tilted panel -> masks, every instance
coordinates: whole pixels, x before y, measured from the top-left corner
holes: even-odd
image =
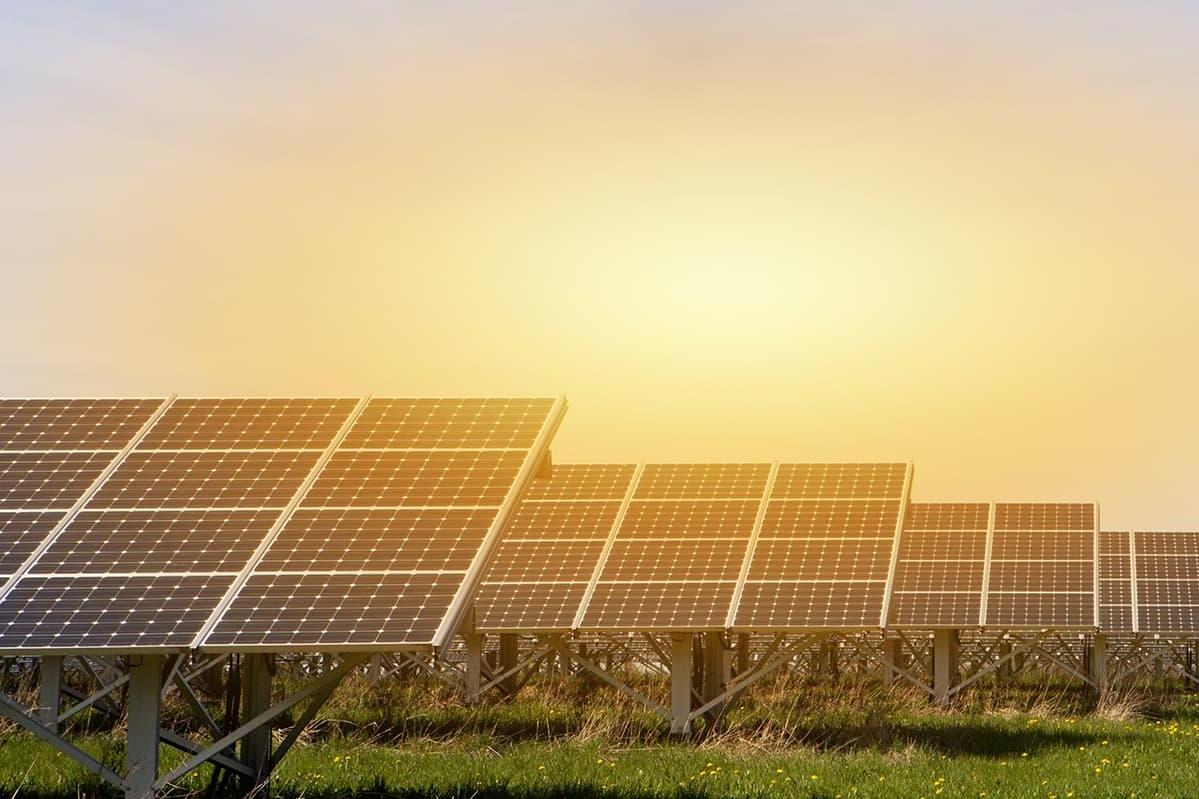
[[[987,590],[986,625],[996,627],[1044,629],[1062,627],[1089,628],[1098,626],[1097,568],[1098,554],[1096,550],[1098,512],[1094,503],[998,503],[995,508],[995,521]]]
[[[512,519],[519,494],[531,480],[565,407],[561,401],[542,399],[371,399],[313,478],[288,518],[217,610],[198,644],[208,650],[225,651],[243,649],[286,651],[332,648],[398,649],[445,645],[465,615],[467,598],[474,593],[502,530]]]
[[[189,646],[277,522],[356,405],[354,400],[307,400],[188,399],[172,401],[78,510],[48,541],[0,603],[0,649],[161,651]]]
[[[1131,549],[1134,554],[1135,598],[1138,632],[1165,635],[1199,635],[1199,532],[1188,531],[1174,532],[1148,532],[1136,531],[1131,534]]]
[[[549,476],[531,480],[498,547],[475,600],[475,629],[485,632],[569,630],[632,487],[636,466],[629,464],[561,464],[553,466]]]
[[[711,463],[707,464],[676,463],[672,464],[647,464],[636,488],[635,499],[732,499],[737,498],[759,500],[764,490],[770,467],[767,463]]]
[[[0,592],[60,526],[163,404],[163,400],[143,399],[0,399]]]
[[[290,398],[248,399],[177,399],[138,445],[138,449],[198,449],[202,450],[237,449],[275,450],[292,449],[323,449],[332,439],[358,401],[353,399],[296,399]]]
[[[724,628],[754,528],[767,491],[771,464],[645,464],[596,579],[594,592],[582,613],[579,625],[582,630],[707,630]]]
[[[1105,633],[1129,633],[1134,631],[1132,574],[1130,532],[1104,532],[1099,533],[1100,630]]]
[[[936,628],[940,627],[963,628],[977,626],[979,619],[990,512],[990,503],[911,503],[908,508],[898,547],[897,561],[889,613],[889,624],[895,627]]]
[[[880,628],[893,564],[899,527],[907,502],[911,466],[902,463],[788,464],[779,465],[733,619],[733,627],[750,630]]]
[[[118,452],[126,446],[162,403],[160,399],[0,399],[0,451],[33,451],[98,450]]]

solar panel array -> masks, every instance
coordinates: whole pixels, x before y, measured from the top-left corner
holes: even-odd
[[[297,501],[290,513],[200,643],[208,650],[361,648],[394,649],[414,645],[442,645],[455,631],[469,594],[517,496],[534,471],[537,453],[545,450],[562,408],[554,400],[443,400],[383,399],[370,401]]]
[[[1106,632],[1119,634],[1136,631],[1135,614],[1132,545],[1132,535],[1128,532],[1100,532],[1099,537],[1099,578],[1100,628]]]
[[[1131,559],[1135,589],[1135,630],[1142,633],[1161,634],[1196,634],[1199,630],[1199,532],[1155,532],[1137,531],[1130,535]]]
[[[708,464],[647,464],[634,476],[631,466],[555,466],[553,479],[533,482],[476,601],[476,628],[483,631],[552,631],[712,630],[726,627],[832,629],[881,625],[897,530],[910,481],[907,464]],[[589,588],[584,576],[595,565]],[[578,614],[570,610],[582,598]]]
[[[482,550],[494,540],[512,502],[546,446],[565,406],[553,400],[198,399],[194,400],[8,401],[0,403],[0,512],[6,583],[0,595],[0,651],[153,650],[200,646],[277,649],[298,645],[439,644],[448,638],[480,569]]]
[[[532,480],[500,542],[475,601],[475,628],[480,631],[569,631],[588,592],[595,569],[631,495],[637,467],[631,464],[555,465],[549,478]]]
[[[709,630],[725,628],[746,553],[767,488],[772,467],[767,463],[649,464],[644,467],[605,557],[599,565],[592,595],[580,614],[578,628],[589,630]]]
[[[1094,503],[997,503],[994,510],[994,521],[985,596],[986,606],[985,625],[1004,628],[1097,627],[1099,622],[1098,575],[1096,567],[1098,535],[1098,511]]]
[[[0,603],[0,647],[67,649],[151,649],[187,647],[198,634],[355,405],[355,400],[182,399],[173,401],[33,561]]]
[[[911,473],[910,464],[780,464],[774,478],[744,580],[744,586],[730,626],[748,630],[793,629],[829,629],[883,626],[896,540],[907,500]]]
[[[992,507],[991,503],[911,503],[908,509],[898,551],[889,620],[890,626],[922,628],[961,628],[980,625],[984,576]]]

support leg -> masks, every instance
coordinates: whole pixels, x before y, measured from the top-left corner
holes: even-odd
[[[61,707],[64,658],[60,656],[50,656],[41,658],[40,667],[40,685],[38,709],[38,717],[42,724],[52,731],[57,731],[57,722]]]
[[[689,717],[692,705],[691,701],[693,642],[693,633],[672,633],[671,638],[671,713],[672,717],[671,734],[678,735],[688,735],[690,731]]]
[[[514,634],[500,634],[499,667],[500,673],[505,672],[515,667],[518,662],[518,636]],[[500,687],[504,694],[510,697],[515,694],[518,675],[512,674],[501,682]]]
[[[750,666],[750,636],[746,633],[742,633],[737,635],[736,652],[736,671],[738,675],[748,673]]]
[[[956,630],[935,630],[934,635],[934,698],[937,703],[944,704],[948,703],[949,693],[958,678],[958,635]]]
[[[883,644],[883,680],[886,685],[893,685],[898,680],[898,671],[901,666],[900,661],[902,650],[902,641],[897,638],[886,638]]]
[[[704,655],[703,683],[701,695],[705,704],[721,695],[725,691],[731,676],[731,664],[729,653],[719,632],[710,632],[705,634],[703,643]],[[707,716],[713,722],[720,717],[724,709],[724,705],[720,704],[708,711]]]
[[[243,684],[242,719],[244,723],[267,711],[271,707],[272,681],[270,655],[255,653],[246,655],[243,660],[245,671]],[[271,729],[269,724],[264,724],[246,736],[241,742],[239,760],[257,773],[257,784],[261,784],[268,780],[271,755]]]
[[[129,666],[127,739],[127,757],[128,775],[126,779],[126,799],[153,799],[155,782],[157,778],[162,678],[165,657],[156,655],[150,655],[131,659]]]
[[[1101,697],[1107,692],[1108,686],[1107,663],[1107,643],[1105,635],[1099,634],[1094,637],[1090,653],[1091,660],[1090,665],[1090,673],[1095,686],[1096,693]]]
[[[469,706],[477,706],[480,701],[480,692],[483,654],[483,634],[471,632],[464,634],[466,646],[466,701]]]

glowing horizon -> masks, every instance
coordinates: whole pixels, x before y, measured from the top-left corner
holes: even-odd
[[[8,183],[0,198],[7,303],[0,352],[0,395],[567,395],[572,407],[554,445],[555,461],[913,461],[916,501],[1098,500],[1104,529],[1199,528],[1199,498],[1191,487],[1199,443],[1199,378],[1189,366],[1199,333],[1193,209],[1199,206],[1199,12],[1180,3],[977,7],[928,0],[882,11],[869,4],[638,5],[517,3],[418,10],[263,3],[239,12],[185,6],[73,6],[0,9],[0,92],[10,124],[0,127],[0,155]]]

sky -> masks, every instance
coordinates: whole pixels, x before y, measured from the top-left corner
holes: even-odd
[[[1199,5],[1185,2],[763,2],[283,3],[0,3],[0,396],[251,395],[567,395],[571,408],[554,444],[555,461],[912,460],[915,500],[1098,500],[1105,529],[1199,529],[1199,260]]]

